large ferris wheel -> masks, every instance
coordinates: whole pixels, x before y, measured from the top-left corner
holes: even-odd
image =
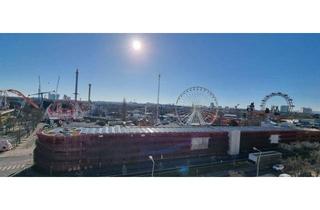
[[[176,115],[181,125],[210,125],[216,120],[218,113],[218,102],[214,94],[210,91],[203,87],[198,86],[192,87],[187,89],[181,93],[177,99],[175,108],[176,110]]]
[[[289,95],[281,92],[276,92],[272,93],[266,96],[262,99],[260,107],[263,112],[266,108],[266,102],[271,98],[276,96],[283,97],[281,98],[285,99],[286,103],[287,103],[288,109],[289,112],[293,111],[294,106],[293,101],[293,99],[288,96]]]

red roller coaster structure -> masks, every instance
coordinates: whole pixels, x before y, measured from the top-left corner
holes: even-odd
[[[5,98],[7,94],[7,92],[9,92],[23,98],[26,103],[33,107],[37,109],[39,109],[39,106],[29,98],[24,95],[24,94],[17,90],[13,89],[9,89],[5,90],[0,90],[0,92],[2,92]]]

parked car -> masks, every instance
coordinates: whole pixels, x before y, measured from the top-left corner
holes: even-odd
[[[96,123],[96,125],[103,126],[107,125],[106,124],[106,122],[101,120],[98,120]]]
[[[0,140],[0,152],[2,152],[10,150],[13,148],[11,144],[8,140]]]
[[[288,174],[282,173],[284,174],[280,174],[279,177],[292,177]]]
[[[274,164],[272,168],[277,171],[282,171],[284,169],[284,165],[280,164],[276,164],[275,166]]]

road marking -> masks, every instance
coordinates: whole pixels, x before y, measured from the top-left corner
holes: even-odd
[[[3,171],[7,170],[8,166],[4,166],[2,169],[2,171]]]
[[[5,171],[9,170],[20,169],[25,168],[26,164],[14,164],[16,165],[12,165],[0,166],[0,171]]]

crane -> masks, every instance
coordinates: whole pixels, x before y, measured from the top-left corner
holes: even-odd
[[[55,92],[58,93],[59,82],[60,80],[60,76],[58,76],[57,84],[56,87]]]
[[[43,108],[43,97],[44,99],[43,95],[46,94],[48,94],[56,91],[55,90],[51,91],[48,91],[35,93],[33,94],[29,94],[28,97],[35,95],[41,96],[38,98],[40,98],[40,102],[39,100],[40,104],[40,108]]]
[[[60,76],[58,76],[57,85],[56,84],[55,95],[55,100],[59,99],[58,98],[58,90],[60,78]]]

